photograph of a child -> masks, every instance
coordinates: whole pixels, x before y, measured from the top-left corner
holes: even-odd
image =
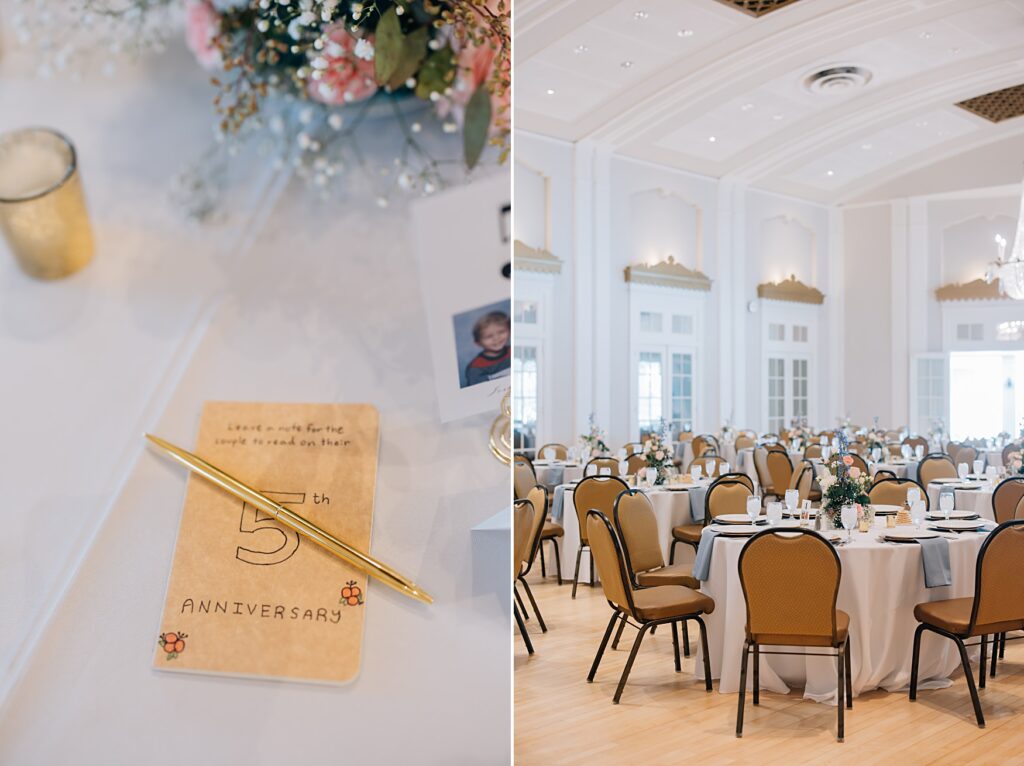
[[[459,372],[460,388],[465,388],[510,375],[511,359],[511,349],[510,300],[504,300],[492,304],[458,314],[453,317],[454,333]]]

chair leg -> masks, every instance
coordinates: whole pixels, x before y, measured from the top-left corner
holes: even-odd
[[[852,678],[852,666],[850,640],[848,635],[845,650],[846,694],[846,704],[847,708],[852,709],[853,705]]]
[[[844,683],[845,679],[845,647],[840,647],[837,656],[837,715],[838,719],[837,730],[837,738],[838,742],[844,742],[844,718],[845,706],[843,703],[845,695]]]
[[[1001,634],[993,634],[992,651],[990,662],[990,677],[995,679],[996,671],[997,660],[999,656],[999,652],[1001,645]]]
[[[591,669],[587,679],[588,682],[593,682],[613,627],[614,623],[619,617],[619,612],[613,612],[603,637]]]
[[[708,646],[706,628],[704,621],[699,617],[695,616],[694,618],[698,623],[701,642],[702,655],[705,674],[705,685],[708,692],[712,691],[712,681]]]
[[[670,547],[670,552],[669,565],[674,564],[674,557],[676,545],[679,544],[679,540],[674,539]]]
[[[575,600],[577,591],[579,572],[580,564],[583,546],[581,544],[577,551],[577,553],[571,598]]]
[[[746,640],[744,644],[741,662],[739,690],[738,697],[738,706],[736,730],[736,737],[741,739],[743,726],[744,706],[749,655],[750,641]]]
[[[756,643],[753,644],[753,684],[752,701],[755,706],[759,704],[759,645]]]
[[[988,643],[987,636],[981,636],[981,643],[980,664],[979,675],[979,687],[982,689],[986,688],[987,647]]]
[[[633,664],[644,636],[650,626],[650,623],[644,623],[641,627],[635,640],[628,659],[623,671],[615,694],[613,698],[613,703],[618,704]]]
[[[590,576],[590,585],[592,588],[596,586],[596,582],[594,560],[592,550],[588,549],[588,553]]]
[[[957,645],[969,691],[971,695],[973,705],[978,725],[981,729],[985,727],[984,718],[980,704],[980,701],[965,646],[960,638],[954,636],[953,638]]]
[[[544,551],[543,540],[539,546],[539,555],[541,567],[542,579],[544,579],[547,577],[546,572],[546,564],[545,560]]]
[[[612,644],[612,649],[617,650],[620,639],[627,621],[626,615],[623,614],[614,640]]]
[[[912,669],[910,682],[909,695],[910,701],[915,701],[917,696],[918,672],[919,666],[921,638],[926,626],[922,622],[915,631],[913,646],[912,661]]]
[[[678,626],[676,620],[671,623],[672,627],[672,633],[674,653],[675,668],[676,672],[681,672],[681,664],[679,648]]]
[[[525,578],[521,577],[520,581],[523,585],[542,631],[546,633],[547,631],[546,625],[543,618],[536,601],[532,593],[532,590]]]
[[[514,607],[514,614],[518,627],[528,651],[530,655],[534,654],[534,649],[522,617],[519,612],[518,607]]]
[[[1006,636],[1006,632],[1003,632],[1000,637],[1000,651],[999,658],[1002,660],[1005,656]]]
[[[524,619],[529,621],[530,617],[521,596],[516,588],[514,583],[513,590],[515,597],[516,602],[518,606],[522,613]]]
[[[559,586],[563,585],[563,581],[561,573],[560,554],[560,547],[557,539],[552,539],[551,542],[554,550],[556,570],[557,572],[557,582]]]
[[[689,638],[687,621],[683,619],[682,623],[682,627],[683,647],[685,657],[690,657],[690,645]]]

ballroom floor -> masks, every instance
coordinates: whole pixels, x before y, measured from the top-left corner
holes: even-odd
[[[549,629],[542,634],[534,617],[526,622],[537,653],[530,658],[517,632],[515,639],[515,754],[517,763],[600,766],[607,763],[664,764],[725,764],[898,763],[905,764],[1024,763],[1024,728],[1019,724],[1024,710],[1024,644],[1008,643],[1004,663],[999,664],[996,680],[980,692],[987,725],[983,731],[974,723],[969,696],[959,670],[950,689],[920,692],[917,703],[910,704],[905,693],[872,692],[854,699],[854,709],[846,714],[846,743],[835,742],[835,708],[803,700],[798,690],[787,695],[762,692],[760,709],[752,707],[748,694],[743,739],[735,739],[736,695],[704,692],[703,684],[692,678],[694,657],[683,658],[683,672],[673,672],[671,633],[666,628],[645,639],[619,705],[610,702],[635,632],[628,628],[617,652],[607,652],[593,685],[585,680],[610,612],[600,588],[580,587],[576,601],[570,599],[571,582],[560,588],[553,578],[542,582],[537,571],[528,578]],[[698,641],[696,630],[690,634],[693,649]]]

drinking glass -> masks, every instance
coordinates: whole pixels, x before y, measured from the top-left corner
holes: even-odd
[[[627,457],[627,451],[625,447],[619,449],[618,456],[620,461],[624,461]]]
[[[907,503],[911,505],[921,499],[920,489],[916,487],[912,487],[907,490]]]
[[[702,475],[702,471],[701,466],[697,465],[692,467],[690,473],[692,480],[695,482],[699,481]]]
[[[625,460],[620,460],[619,465],[620,475],[625,476],[628,474],[628,462]]]
[[[761,501],[760,497],[756,495],[752,495],[746,499],[746,512],[752,524],[756,523],[757,519],[760,514]]]
[[[821,457],[822,461],[827,461],[831,454],[831,448],[828,446],[822,446],[821,451]]]
[[[819,438],[819,444],[823,446],[828,444],[828,440],[826,436],[822,434]]]
[[[729,473],[731,469],[731,465],[727,462],[720,463],[719,476],[724,474]]]
[[[912,503],[911,502],[910,512],[911,520],[915,527],[915,528],[920,529],[921,525],[925,518],[925,504],[923,500],[918,500]]]
[[[915,458],[919,461],[923,458],[924,454],[924,447],[921,445],[916,445],[915,448]]]
[[[788,489],[785,493],[785,504],[791,516],[796,516],[795,512],[799,502],[799,492],[795,489]]]
[[[911,447],[905,444],[901,446],[901,455],[903,458],[905,460],[909,459],[912,453]]]
[[[846,529],[848,534],[847,539],[848,543],[852,541],[852,529],[857,525],[857,515],[856,506],[850,504],[842,505],[841,514],[841,522],[844,529]]]
[[[654,468],[646,468],[645,475],[646,481],[648,485],[653,486],[657,478],[657,470]]]
[[[968,474],[970,470],[966,463],[959,463],[957,467],[957,472],[960,479],[964,479]]]
[[[781,521],[783,504],[776,501],[768,503],[767,512],[767,519],[769,526],[774,527],[778,526]]]
[[[973,466],[975,476],[981,476],[985,468],[985,461],[982,459],[978,459],[973,461]]]
[[[44,128],[27,128],[0,135],[0,228],[16,261],[25,273],[40,279],[54,279],[70,275],[87,265],[93,257],[93,237],[80,180],[75,149],[68,139],[56,131]]]
[[[543,456],[545,460],[551,461],[555,459],[556,453],[555,448],[551,447],[545,447],[543,451]]]
[[[989,466],[985,468],[985,475],[988,481],[993,483],[997,480],[998,476],[998,468],[994,466]]]
[[[872,458],[874,462],[879,462],[881,459],[882,452],[880,448],[875,447],[871,449]]]
[[[800,522],[800,526],[805,527],[809,526],[810,522],[811,500],[805,500],[801,503]]]
[[[944,515],[947,522],[950,518],[950,514],[954,507],[955,497],[953,493],[947,493],[949,492],[940,494],[939,501],[940,509]]]

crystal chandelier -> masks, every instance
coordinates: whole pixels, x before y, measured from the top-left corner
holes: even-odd
[[[1009,260],[1005,258],[1007,240],[1000,235],[996,235],[995,241],[999,249],[999,257],[997,261],[991,264],[986,273],[986,283],[998,279],[1001,292],[1016,300],[1024,300],[1024,193],[1022,193],[1021,206],[1012,250]]]

